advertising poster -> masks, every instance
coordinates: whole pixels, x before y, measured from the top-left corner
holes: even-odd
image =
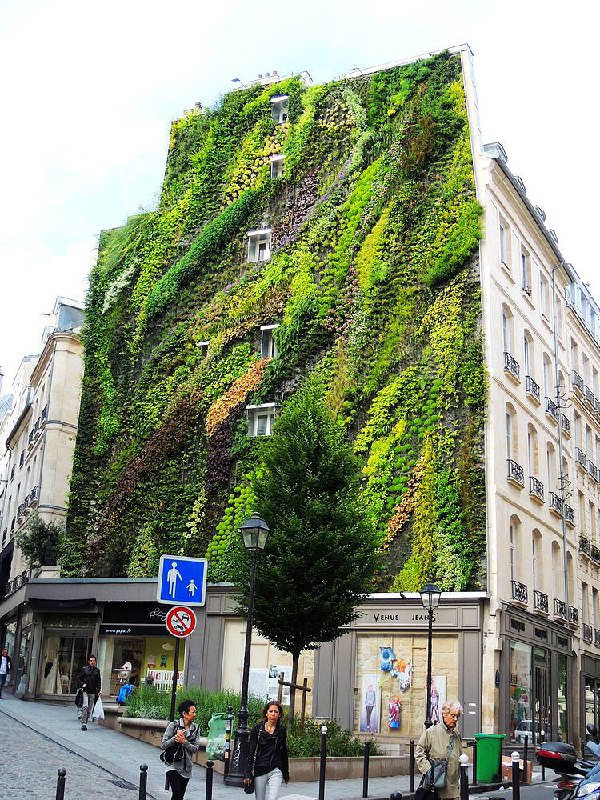
[[[431,720],[433,724],[441,722],[442,718],[441,710],[443,705],[446,701],[446,676],[433,676],[431,683]]]
[[[360,728],[361,732],[375,733],[379,732],[380,716],[380,691],[378,681],[378,675],[375,673],[363,675],[361,693]]]
[[[267,701],[277,701],[278,697],[279,686],[278,682],[279,674],[283,672],[285,681],[289,683],[291,679],[291,666],[272,665],[267,669],[258,669],[254,668],[250,669],[249,680],[249,694]],[[290,688],[287,686],[283,686],[282,705],[289,705],[290,701]]]

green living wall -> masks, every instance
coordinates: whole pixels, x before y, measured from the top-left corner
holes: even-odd
[[[230,579],[229,551],[238,526],[253,509],[249,478],[260,465],[260,439],[247,437],[246,405],[275,401],[281,409],[309,375],[318,378],[324,400],[344,422],[348,437],[363,461],[363,502],[379,533],[383,557],[376,588],[383,590],[416,590],[431,574],[445,591],[481,587],[485,550],[483,443],[485,382],[479,326],[481,309],[477,257],[481,210],[475,198],[473,168],[459,56],[445,53],[401,67],[307,88],[296,76],[269,87],[256,86],[226,95],[215,109],[190,112],[174,123],[159,208],[130,218],[125,226],[102,234],[97,265],[91,274],[84,333],[85,374],[68,518],[61,556],[63,575],[154,576],[161,552],[209,557],[211,580]],[[270,260],[247,264],[247,231],[271,228]],[[276,357],[261,358],[260,327],[275,324]],[[278,125],[271,117],[273,95],[289,96],[287,121]],[[285,155],[282,177],[270,177],[270,156]]]

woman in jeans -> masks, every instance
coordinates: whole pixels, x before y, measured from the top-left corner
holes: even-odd
[[[163,736],[162,743],[162,749],[166,751],[170,747],[174,745],[181,745],[181,758],[169,763],[165,760],[166,772],[166,789],[171,789],[172,795],[172,800],[183,800],[192,772],[192,757],[199,749],[198,739],[199,735],[199,729],[194,720],[196,716],[196,706],[192,700],[183,700],[178,707],[180,719],[169,723]]]
[[[281,723],[283,716],[283,708],[276,702],[270,702],[262,709],[262,720],[252,730],[250,736],[248,757],[245,769],[245,783],[248,784],[254,778],[255,795],[257,800],[277,800],[282,781],[289,782],[289,769],[286,732],[285,728]]]

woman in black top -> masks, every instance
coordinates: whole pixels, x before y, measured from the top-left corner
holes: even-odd
[[[258,800],[277,800],[282,781],[289,782],[289,771],[286,730],[281,723],[283,716],[283,708],[276,702],[270,702],[262,710],[262,720],[251,730],[249,745],[249,752],[245,770],[245,783],[249,784],[252,777],[254,778],[255,795]]]

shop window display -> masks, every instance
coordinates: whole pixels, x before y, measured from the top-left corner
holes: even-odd
[[[518,642],[510,641],[510,693],[509,697],[510,711],[510,725],[511,739],[517,741],[517,731],[524,730],[527,722],[532,720],[531,688],[532,688],[531,646]]]
[[[40,677],[40,690],[42,694],[58,695],[65,694],[75,694],[77,690],[77,675],[86,663],[91,649],[92,639],[87,636],[65,636],[59,633],[45,633],[42,664],[42,673]]]

